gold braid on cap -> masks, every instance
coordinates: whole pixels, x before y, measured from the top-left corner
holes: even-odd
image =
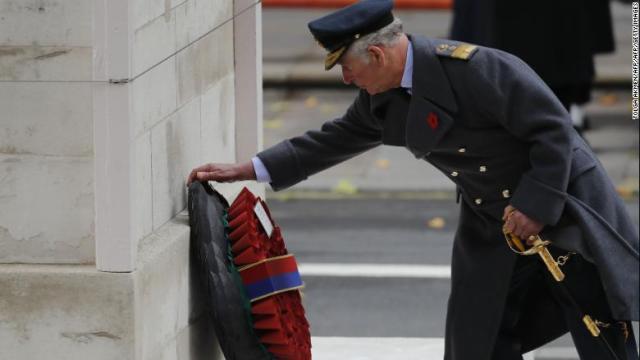
[[[347,50],[347,46],[344,46],[328,54],[325,59],[325,70],[328,70],[332,68],[344,53]]]

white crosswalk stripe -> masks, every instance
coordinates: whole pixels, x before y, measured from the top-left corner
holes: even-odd
[[[314,360],[393,360],[397,359],[410,360],[438,360],[443,358],[444,354],[444,340],[441,338],[392,338],[388,337],[384,338],[364,337],[312,337],[312,356]],[[534,353],[529,353],[524,355],[524,360],[534,360]],[[554,354],[562,353],[567,355],[567,351],[561,352],[555,351]],[[535,357],[535,359],[545,359],[540,357]],[[566,359],[577,359],[576,357]],[[560,360],[566,357],[559,357]]]
[[[299,265],[299,270],[302,276],[351,277],[390,278],[450,278],[451,270],[450,266],[430,265],[413,265],[391,264],[367,264],[323,263],[303,263]]]
[[[444,341],[440,338],[372,338],[340,337],[312,337],[312,357],[316,360],[382,360],[395,359],[412,360],[435,359],[442,359],[444,351]]]

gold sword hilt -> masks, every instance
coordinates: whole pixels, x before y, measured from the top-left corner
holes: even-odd
[[[548,240],[542,240],[538,235],[534,235],[533,244],[530,248],[526,249],[521,239],[517,236],[511,233],[503,226],[503,231],[509,247],[515,252],[521,255],[532,255],[537,254],[539,255],[549,271],[557,282],[560,282],[564,280],[565,276],[557,262],[554,259],[547,248],[550,243]]]
[[[533,248],[537,249],[536,251],[539,255],[545,264],[547,268],[557,282],[560,282],[564,280],[565,276],[558,264],[552,256],[547,248],[547,245],[550,244],[550,241],[542,240],[537,234],[533,244]]]

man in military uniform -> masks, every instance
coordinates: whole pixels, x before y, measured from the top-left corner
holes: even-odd
[[[567,111],[540,78],[521,60],[502,51],[467,44],[403,34],[401,23],[393,17],[391,0],[365,0],[309,23],[309,28],[316,39],[329,53],[324,64],[327,70],[339,63],[345,81],[362,89],[344,116],[324,124],[322,128],[284,141],[257,154],[251,162],[236,164],[207,164],[193,170],[186,181],[233,181],[251,179],[268,182],[276,191],[298,183],[309,176],[381,144],[405,147],[419,159],[434,165],[456,183],[461,207],[460,220],[453,246],[452,279],[445,338],[445,360],[522,359],[521,355],[570,331],[582,359],[637,359],[636,347],[629,321],[638,319],[638,233],[599,161],[572,127]],[[553,241],[550,251],[558,258],[566,277],[561,292],[539,258],[516,255],[505,242],[504,229],[523,239],[532,239],[537,235]],[[591,316],[602,332],[596,339],[581,321],[583,312]]]

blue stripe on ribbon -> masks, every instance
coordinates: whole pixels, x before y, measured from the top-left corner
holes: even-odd
[[[271,277],[253,284],[245,285],[245,289],[249,298],[252,300],[275,292],[304,285],[298,272],[290,272]]]

